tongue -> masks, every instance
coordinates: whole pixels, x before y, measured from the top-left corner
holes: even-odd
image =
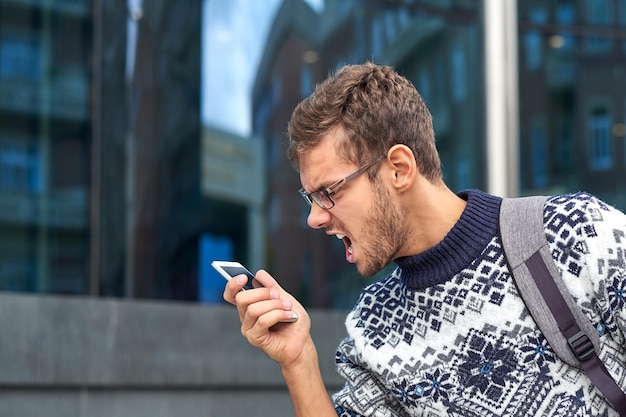
[[[343,240],[345,247],[346,251],[345,256],[347,261],[351,263],[355,262],[354,261],[354,258],[352,246],[350,239],[344,236]]]

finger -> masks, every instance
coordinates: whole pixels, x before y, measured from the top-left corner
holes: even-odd
[[[283,299],[279,298],[275,290],[263,291],[259,291],[254,295],[250,294],[242,295],[241,298],[246,298],[254,301],[237,302],[237,306],[242,308],[242,322],[245,326],[246,322],[250,324],[246,327],[251,327],[258,318],[270,311],[274,310],[293,311],[293,302],[288,299]]]
[[[274,310],[289,311],[292,309],[292,304],[289,300],[275,299],[268,299],[249,304],[246,310],[243,323],[242,324],[246,327],[252,327],[260,317]]]
[[[241,320],[242,320],[249,305],[265,299],[278,299],[282,290],[270,274],[263,270],[259,270],[255,276],[254,282],[255,288],[240,291],[247,282],[247,277],[243,275],[230,279],[237,282],[235,283],[228,282],[228,287],[233,291],[226,296],[231,297],[231,303],[237,306]]]
[[[273,309],[257,317],[252,326],[248,327],[242,325],[242,334],[253,346],[263,347],[263,345],[270,335],[270,329],[275,328],[275,326],[294,321],[294,314],[291,310]]]
[[[235,303],[240,317],[240,321],[243,322],[246,315],[252,315],[254,318],[263,313],[262,309],[264,305],[260,304],[250,312],[247,311],[251,306],[268,301],[279,301],[279,292],[275,289],[269,289],[261,286],[260,288],[251,290],[241,291],[235,294]]]
[[[246,309],[241,320],[242,324],[241,329],[244,336],[251,328],[258,327],[261,331],[265,331],[280,321],[293,320],[295,314],[292,310],[292,304],[289,300],[277,299],[269,299],[256,302],[249,305]],[[271,317],[276,313],[276,321],[272,321]]]
[[[223,299],[227,302],[231,304],[236,304],[236,295],[240,292],[247,281],[246,275],[239,275],[229,280],[226,285],[223,295]]]

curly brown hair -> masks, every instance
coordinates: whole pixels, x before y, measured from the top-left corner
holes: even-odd
[[[404,144],[412,150],[421,174],[431,182],[442,178],[441,165],[436,147],[431,114],[412,83],[389,67],[368,62],[364,64],[345,66],[318,85],[313,93],[295,108],[288,126],[289,145],[288,156],[293,166],[299,171],[299,158],[310,149],[317,145],[324,136],[334,130],[342,134],[337,135],[337,150],[343,158],[360,166],[377,158],[382,158],[393,145]]]

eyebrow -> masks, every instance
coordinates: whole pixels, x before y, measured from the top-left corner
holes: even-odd
[[[323,182],[322,182],[320,186],[312,191],[306,191],[311,193],[325,190],[336,183],[347,177],[344,176],[342,177],[337,179],[331,180],[327,180]]]

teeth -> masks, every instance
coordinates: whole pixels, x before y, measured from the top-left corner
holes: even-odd
[[[353,253],[353,249],[351,245],[348,249],[348,251],[351,255]]]

